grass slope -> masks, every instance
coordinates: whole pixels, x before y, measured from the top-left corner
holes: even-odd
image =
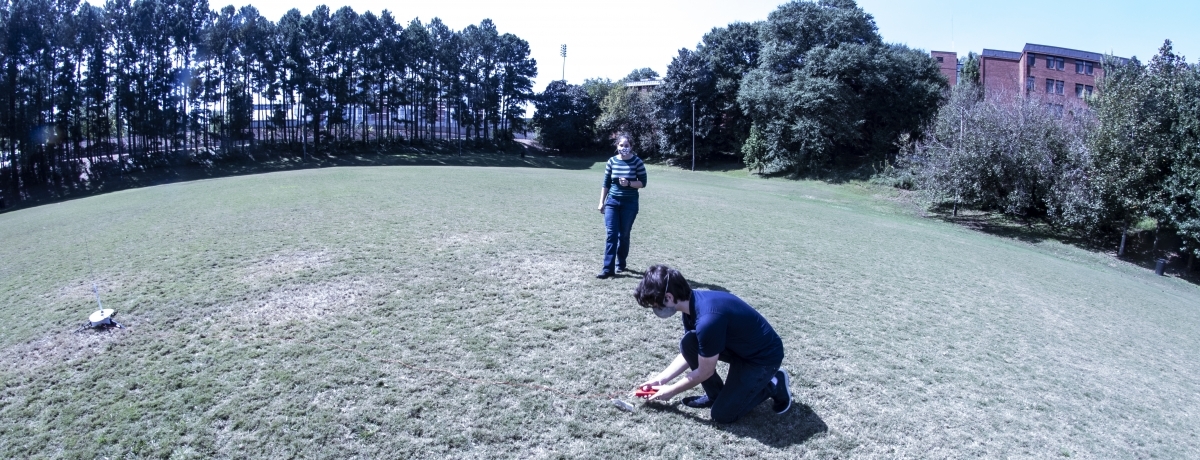
[[[1027,245],[912,216],[865,188],[653,168],[634,230],[631,264],[639,270],[658,261],[679,267],[697,286],[733,291],[764,313],[784,339],[798,408],[778,417],[764,404],[735,425],[712,425],[706,412],[675,406],[621,413],[603,398],[660,369],[676,352],[679,322],[659,320],[631,302],[636,276],[595,281],[604,235],[595,206],[603,163],[574,169],[423,166],[307,170],[199,181],[124,191],[0,215],[0,351],[0,457],[534,457],[794,458],[865,457],[1200,457],[1200,359],[1200,288],[1054,242]],[[89,290],[93,277],[127,329],[109,334],[72,332],[96,306]],[[550,386],[559,393],[519,385]]]

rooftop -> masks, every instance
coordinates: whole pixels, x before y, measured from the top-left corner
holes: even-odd
[[[660,80],[641,80],[643,81],[630,82],[626,82],[625,85],[627,87],[634,87],[657,86],[663,82]]]
[[[982,57],[998,58],[1017,61],[1021,59],[1022,53],[1020,52],[1007,51],[987,49],[983,49],[982,53]]]
[[[1104,54],[1064,48],[1037,44],[1026,44],[1023,50],[1025,53],[1042,54],[1067,57],[1083,60],[1098,62],[1103,62],[1105,58]],[[1126,58],[1116,57],[1120,62],[1125,63],[1130,60]]]

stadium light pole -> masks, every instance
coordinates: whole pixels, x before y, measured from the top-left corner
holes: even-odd
[[[562,79],[565,83],[565,61],[567,50],[567,45],[563,44],[562,44],[560,48],[560,54],[563,58]]]
[[[696,160],[695,153],[695,99],[692,102],[692,167],[691,169],[694,173]]]

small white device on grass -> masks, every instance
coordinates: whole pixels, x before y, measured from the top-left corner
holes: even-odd
[[[92,266],[90,248],[85,242],[85,249],[87,253],[89,269],[92,269],[92,289],[98,305],[98,310],[90,314],[88,318],[88,322],[83,325],[76,331],[77,333],[86,329],[107,329],[113,327],[124,329],[124,326],[117,322],[113,318],[117,312],[113,309],[107,309],[103,307],[98,291],[94,269]]]
[[[93,283],[93,291],[96,297],[99,309],[90,314],[88,318],[88,322],[79,328],[76,332],[86,329],[105,329],[113,327],[124,329],[124,326],[117,322],[113,318],[117,312],[113,309],[108,309],[104,308],[100,300],[97,287]]]

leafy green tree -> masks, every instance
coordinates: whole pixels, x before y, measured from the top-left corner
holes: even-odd
[[[1159,221],[1159,229],[1176,231],[1184,243],[1183,251],[1194,257],[1200,242],[1200,168],[1200,105],[1197,100],[1200,95],[1200,65],[1191,65],[1173,51],[1172,43],[1167,40],[1145,68],[1143,93],[1135,112],[1126,115],[1143,124],[1130,134],[1136,136],[1131,151],[1122,152],[1134,168],[1124,172],[1140,181],[1141,190],[1136,196],[1142,199],[1143,212]],[[1113,189],[1114,194],[1122,192]]]
[[[537,76],[536,61],[530,57],[531,51],[528,42],[512,34],[506,34],[500,36],[500,45],[499,54],[501,83],[500,87],[501,113],[501,125],[497,128],[505,140],[512,140],[514,131],[525,129],[525,105],[533,100],[535,95],[532,89],[532,79]]]
[[[681,49],[668,67],[666,79],[654,91],[655,116],[658,126],[662,133],[666,151],[677,154],[689,152],[694,139],[696,139],[696,154],[707,158],[713,150],[714,144],[708,141],[722,122],[721,113],[717,107],[717,78],[712,69],[711,62],[697,52]]]
[[[415,19],[406,30],[388,12],[359,14],[347,6],[335,12],[321,5],[306,16],[293,8],[275,23],[261,16],[254,7],[210,9],[207,0],[109,0],[101,7],[72,0],[0,0],[0,195],[15,202],[35,192],[68,193],[85,180],[103,180],[110,163],[125,168],[155,167],[193,155],[214,161],[213,152],[275,146],[308,152],[310,146],[331,152],[350,143],[407,139],[450,139],[462,134],[489,141],[507,141],[514,130],[524,129],[524,106],[535,97],[531,83],[538,72],[527,42],[512,34],[500,34],[490,19],[456,32],[435,18],[426,26]]]
[[[600,113],[600,108],[580,85],[571,85],[561,80],[550,82],[547,87],[536,99],[536,110],[532,122],[538,133],[540,142],[549,147],[564,150],[577,150],[592,145],[595,138],[595,122]]]
[[[759,39],[759,31],[763,22],[748,23],[738,22],[723,28],[715,28],[703,37],[702,43],[696,51],[707,59],[716,79],[712,110],[717,121],[714,132],[710,133],[705,139],[711,150],[717,152],[737,153],[749,135],[751,127],[751,119],[743,113],[737,101],[738,93],[745,75],[758,66],[761,43]]]
[[[606,78],[594,78],[592,79],[586,79],[581,85],[591,98],[596,101],[603,101],[612,90],[619,88],[624,88],[623,82],[619,81],[615,82]]]
[[[795,1],[785,4],[770,15],[760,31],[761,48],[758,67],[751,71],[742,82],[738,97],[739,104],[761,132],[762,149],[751,149],[756,154],[745,158],[747,165],[764,172],[792,171],[798,172],[839,162],[848,164],[881,157],[896,150],[899,141],[919,137],[921,126],[935,116],[946,82],[933,60],[923,53],[900,45],[883,44],[873,20],[850,0],[823,0],[819,2]]]
[[[658,153],[660,144],[660,133],[655,115],[654,97],[651,93],[624,86],[623,82],[617,87],[608,92],[604,100],[600,102],[596,128],[598,139],[601,143],[619,134],[624,134],[630,136],[633,147],[639,154],[650,155]]]
[[[634,82],[647,80],[651,80],[659,78],[659,74],[652,69],[647,67],[634,70],[623,79],[622,82]]]
[[[1024,220],[1044,219],[1053,224],[1063,224],[1078,228],[1088,225],[1095,218],[1095,197],[1086,178],[1092,167],[1086,141],[1092,120],[1085,112],[1069,117],[1059,116],[1034,99],[1022,98],[1009,100],[981,99],[971,83],[965,82],[953,89],[949,100],[941,109],[926,133],[898,163],[912,175],[917,188],[927,193],[934,202],[952,203],[956,212],[959,205],[998,212]]]
[[[1174,56],[1159,56],[1155,58],[1160,65],[1148,67],[1135,60],[1125,63],[1112,58],[1105,62],[1105,78],[1099,84],[1099,94],[1090,104],[1098,121],[1098,127],[1089,140],[1094,153],[1095,169],[1092,176],[1105,214],[1096,224],[1101,226],[1114,224],[1121,229],[1122,239],[1119,254],[1124,252],[1124,237],[1130,226],[1147,217],[1161,218],[1161,184],[1168,175],[1170,165],[1171,145],[1166,135],[1170,132],[1169,99],[1163,99],[1161,80],[1153,74],[1153,67],[1174,66]]]
[[[978,87],[982,85],[980,69],[980,60],[978,55],[973,52],[969,52],[963,63],[961,78],[962,82],[966,82],[974,85]]]
[[[1169,174],[1163,182],[1163,214],[1184,242],[1181,252],[1187,256],[1189,268],[1194,268],[1195,257],[1200,256],[1200,64],[1187,65],[1180,57],[1175,63],[1169,91],[1176,115],[1172,128],[1175,146],[1170,161]]]

